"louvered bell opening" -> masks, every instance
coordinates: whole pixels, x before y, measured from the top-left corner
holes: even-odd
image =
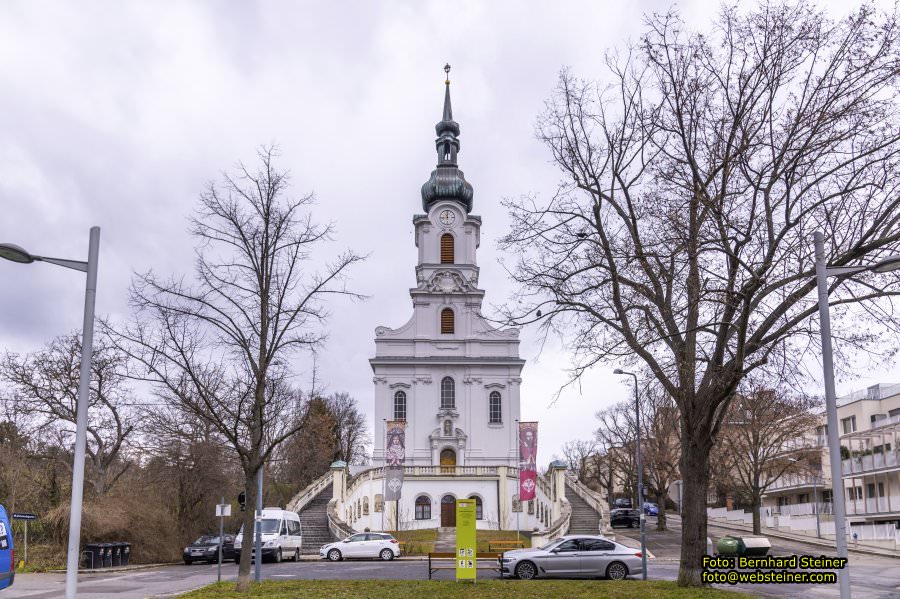
[[[454,264],[454,237],[448,233],[441,236],[441,264]]]
[[[441,334],[454,334],[454,312],[448,308],[444,308],[441,313]]]

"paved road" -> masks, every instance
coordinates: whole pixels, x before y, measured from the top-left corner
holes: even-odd
[[[143,599],[149,597],[166,598],[214,582],[216,578],[216,567],[212,565],[176,566],[127,573],[80,575],[79,596],[87,599],[112,598]],[[361,561],[333,563],[322,561],[303,561],[299,563],[263,564],[264,578],[280,580],[301,579],[427,579],[427,566],[423,560],[399,560],[390,563]],[[851,583],[855,598],[875,598],[900,597],[900,560],[887,557],[851,554]],[[677,575],[680,546],[680,521],[672,517],[670,524],[672,530],[661,533],[655,531],[655,520],[648,520],[648,547],[656,557],[648,566],[649,578],[674,580]],[[28,574],[17,576],[15,585],[3,594],[3,598],[26,597],[32,599],[55,599],[63,596],[64,574]],[[837,585],[770,585],[728,587],[767,597],[838,597]],[[773,555],[803,554],[824,555],[834,554],[819,547],[810,547],[798,542],[773,539]],[[616,529],[617,539],[633,545],[639,544],[637,530]],[[237,568],[233,563],[223,566],[223,580],[236,580]],[[453,570],[437,572],[437,579],[453,579]],[[728,531],[710,526],[711,536],[715,539]],[[478,572],[480,578],[497,578],[495,573],[486,570]]]
[[[855,598],[900,598],[900,562],[897,558],[851,553],[849,559],[852,593]],[[674,580],[677,576],[680,553],[681,524],[679,518],[669,516],[668,521],[669,531],[656,532],[656,518],[648,518],[646,526],[647,548],[657,559],[648,564],[648,576],[652,578]],[[839,597],[838,585],[792,584],[788,585],[764,584],[760,585],[719,586],[726,588],[743,590],[765,597]],[[811,545],[796,541],[771,538],[772,548],[769,555],[782,556],[793,555],[836,556],[836,551],[816,545]],[[618,540],[626,544],[639,547],[639,534],[636,530],[614,529]],[[709,534],[714,543],[724,534],[741,534],[709,524]]]

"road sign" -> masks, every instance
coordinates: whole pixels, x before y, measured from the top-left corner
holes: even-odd
[[[21,513],[15,512],[11,514],[12,519],[21,520],[36,520],[38,515],[31,513]]]
[[[476,503],[474,499],[458,499],[456,503],[456,580],[467,579],[476,580]]]
[[[216,504],[216,517],[227,517],[231,516],[231,504]]]

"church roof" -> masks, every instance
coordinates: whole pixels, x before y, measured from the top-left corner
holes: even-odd
[[[467,213],[471,211],[473,206],[473,186],[466,181],[463,173],[457,166],[457,156],[460,146],[458,137],[460,133],[459,124],[453,120],[449,84],[449,76],[450,64],[444,68],[447,75],[445,82],[445,93],[442,119],[435,126],[437,137],[435,141],[438,158],[438,164],[428,180],[421,188],[423,209],[427,212],[433,203],[443,200],[453,200],[463,205]]]

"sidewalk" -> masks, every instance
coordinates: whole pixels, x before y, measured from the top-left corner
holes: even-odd
[[[834,540],[823,539],[813,536],[791,533],[763,528],[761,535],[765,536],[810,544],[833,549],[835,545]],[[851,541],[848,545],[848,551],[864,554],[891,557],[900,559],[900,551],[856,544]],[[736,523],[709,518],[707,522],[709,526],[740,532],[752,532],[752,527]]]

